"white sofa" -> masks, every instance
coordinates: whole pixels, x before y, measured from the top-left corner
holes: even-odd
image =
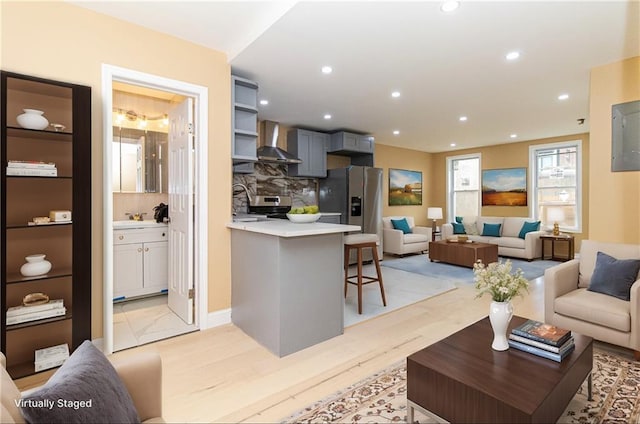
[[[595,268],[597,255],[599,251],[619,259],[640,259],[640,245],[596,242],[592,240],[583,240],[580,249],[580,257],[546,269],[544,277],[545,297],[544,296],[545,322],[583,334],[605,342],[633,349],[636,359],[640,359],[640,275],[632,285],[630,291],[630,302],[616,297],[588,290]]]
[[[421,253],[428,250],[428,245],[432,238],[432,229],[429,227],[415,226],[415,222],[413,216],[391,216],[389,217],[383,217],[383,252],[399,255],[404,255],[410,253]],[[402,218],[406,219],[412,232],[405,235],[401,230],[394,229],[391,219],[397,220]]]
[[[542,242],[539,236],[547,233],[544,231],[536,231],[527,233],[524,239],[520,238],[519,234],[525,222],[533,222],[533,218],[511,217],[463,217],[462,223],[466,226],[468,230],[470,225],[476,229],[474,231],[465,231],[470,240],[498,245],[498,255],[503,256],[522,258],[530,261],[542,257]],[[494,237],[482,236],[485,223],[494,224],[501,224],[500,231],[500,237]],[[441,226],[441,231],[442,239],[445,240],[450,237],[455,236],[452,223],[446,223]]]

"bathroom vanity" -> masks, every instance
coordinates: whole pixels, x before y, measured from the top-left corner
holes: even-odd
[[[114,301],[124,300],[129,298],[166,292],[168,288],[168,227],[166,223],[157,223],[153,221],[130,221],[114,221],[114,235],[113,239],[114,251],[113,261],[114,265]]]

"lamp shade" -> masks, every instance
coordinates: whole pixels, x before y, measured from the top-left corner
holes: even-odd
[[[427,211],[427,215],[428,219],[442,219],[443,215],[442,208],[438,207],[429,207]]]
[[[547,217],[548,221],[553,222],[562,222],[565,218],[564,210],[561,208],[556,208],[550,207],[547,211]]]

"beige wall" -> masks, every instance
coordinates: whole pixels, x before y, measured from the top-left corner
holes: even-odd
[[[590,156],[599,160],[594,160],[591,166],[590,178],[591,182],[589,208],[590,212],[589,235],[590,239],[608,242],[640,243],[640,171],[611,172],[611,111],[612,105],[631,101],[640,100],[640,57],[635,57],[627,60],[595,68],[591,70],[590,103],[590,123],[591,133]]]
[[[392,216],[401,215],[414,217],[416,225],[425,225],[430,226],[427,216],[427,208],[430,206],[441,206],[436,203],[431,203],[432,195],[433,190],[444,184],[444,180],[440,181],[432,175],[432,154],[418,151],[379,144],[375,144],[375,151],[374,158],[376,167],[383,168],[383,216]],[[422,172],[423,197],[423,204],[419,206],[388,206],[388,197],[389,168],[410,170]]]
[[[109,64],[207,87],[209,91],[209,194],[209,259],[208,268],[210,277],[209,286],[209,312],[230,307],[230,250],[229,233],[225,226],[229,219],[231,207],[229,189],[231,183],[230,144],[230,70],[226,55],[145,28],[104,16],[64,2],[1,2],[1,68],[5,70],[85,85],[92,87],[92,204],[93,208],[92,255],[93,278],[92,323],[92,334],[94,338],[102,336],[103,214],[103,119],[101,83],[101,64]]]
[[[576,239],[576,248],[580,246],[580,242],[589,232],[589,171],[590,167],[589,154],[589,133],[566,136],[548,138],[515,143],[503,144],[470,149],[459,150],[448,152],[437,153],[433,155],[433,180],[439,181],[433,194],[434,204],[442,205],[446,215],[446,158],[452,156],[481,153],[481,169],[492,169],[526,167],[529,174],[529,147],[535,145],[577,140],[581,140],[583,156],[582,161],[583,168],[582,177],[583,186],[582,213],[582,232],[573,234]],[[524,207],[486,206],[481,208],[481,216],[514,216],[527,217],[532,215],[531,205]]]

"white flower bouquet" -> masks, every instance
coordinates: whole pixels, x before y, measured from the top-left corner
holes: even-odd
[[[528,292],[528,280],[524,278],[523,271],[519,268],[513,273],[511,272],[512,268],[512,264],[510,260],[506,260],[506,262],[495,262],[488,265],[483,264],[479,259],[474,265],[474,274],[475,288],[479,291],[476,297],[480,297],[486,293],[490,294],[494,302],[504,302],[509,301],[514,297],[520,295],[523,290]]]

